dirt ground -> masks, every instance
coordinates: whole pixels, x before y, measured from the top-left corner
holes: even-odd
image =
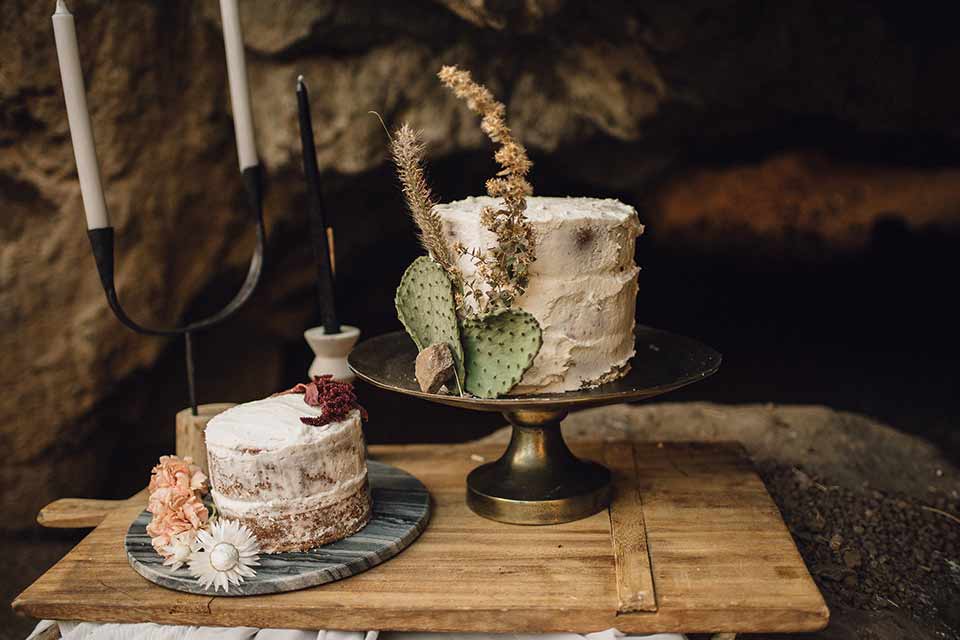
[[[858,491],[830,484],[795,467],[764,465],[760,470],[766,484],[781,510],[807,566],[831,609],[834,620],[846,618],[846,611],[860,612],[862,619],[891,622],[905,617],[918,626],[907,635],[904,628],[879,629],[874,636],[860,634],[864,638],[960,638],[960,522],[954,514],[960,513],[960,502],[939,492],[931,492],[922,505],[905,497],[866,488]],[[831,637],[837,630],[831,629],[816,636]]]

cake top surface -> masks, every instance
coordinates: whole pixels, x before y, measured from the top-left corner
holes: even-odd
[[[606,219],[617,222],[626,222],[636,220],[637,214],[633,207],[614,199],[607,199],[583,197],[547,197],[531,196],[526,198],[525,216],[532,222],[552,221],[558,218],[585,219]],[[482,208],[488,206],[501,206],[502,199],[485,196],[473,196],[462,200],[437,205],[436,210],[442,217],[478,216]]]
[[[360,410],[353,409],[345,420],[318,427],[303,423],[300,418],[313,418],[322,417],[323,408],[305,403],[304,394],[288,393],[238,405],[212,418],[205,431],[206,441],[209,445],[240,449],[274,450],[294,445],[320,442],[339,430],[338,426],[360,420]]]

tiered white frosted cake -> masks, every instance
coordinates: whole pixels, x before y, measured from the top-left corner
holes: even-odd
[[[533,228],[536,245],[536,259],[531,265],[527,291],[513,305],[535,316],[542,329],[542,348],[511,394],[564,392],[609,382],[625,375],[634,354],[634,331],[638,268],[634,261],[635,240],[644,231],[634,208],[613,199],[542,197],[527,197],[525,214]],[[489,197],[472,197],[463,200],[434,207],[443,222],[444,235],[452,249],[455,244],[486,249],[496,246],[496,237],[481,222],[481,211],[484,206],[496,207],[499,201]],[[475,272],[475,264],[468,254],[458,260],[458,266],[467,279]]]
[[[213,418],[205,429],[212,497],[221,517],[239,520],[255,534],[263,552],[302,551],[352,535],[368,523],[371,508],[363,434],[361,428],[361,409],[337,407],[345,412],[341,420],[329,421],[328,407],[307,404],[309,392],[292,392],[237,406]]]
[[[518,394],[557,394],[597,386],[624,377],[634,354],[638,266],[634,263],[634,243],[643,230],[634,208],[612,199],[535,197],[527,177],[534,164],[506,121],[507,108],[465,70],[446,65],[437,73],[442,83],[481,117],[481,128],[496,146],[494,158],[500,168],[485,184],[487,196],[438,205],[424,173],[424,142],[407,124],[397,130],[390,143],[404,197],[426,254],[414,260],[404,273],[395,296],[398,318],[418,349],[413,372],[424,393],[447,392],[489,399]]]

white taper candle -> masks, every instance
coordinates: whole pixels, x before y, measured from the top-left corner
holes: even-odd
[[[240,171],[258,164],[258,158],[256,148],[244,50],[237,0],[220,0],[220,5],[233,117]]]
[[[52,19],[68,120],[88,229],[109,227],[110,223],[104,196],[80,63],[74,19],[63,0],[57,0],[56,9]]]

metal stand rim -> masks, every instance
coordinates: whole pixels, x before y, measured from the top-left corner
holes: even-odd
[[[612,490],[610,482],[584,493],[563,498],[542,500],[522,500],[489,495],[471,485],[468,474],[467,485],[467,505],[475,513],[485,518],[509,524],[522,525],[546,525],[570,522],[586,518],[602,511],[609,506]],[[606,471],[605,467],[596,463],[591,463]]]

